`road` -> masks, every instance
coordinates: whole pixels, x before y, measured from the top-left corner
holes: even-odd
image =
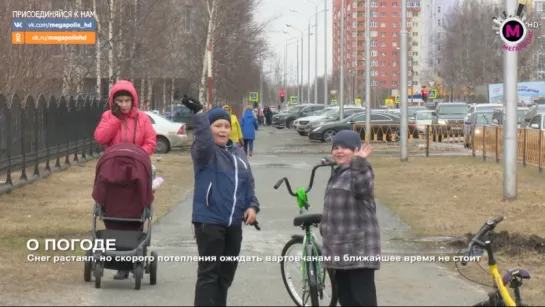
[[[281,177],[288,176],[291,182],[298,186],[307,184],[311,167],[329,150],[328,145],[316,144],[307,146],[307,141],[292,130],[277,130],[273,128],[262,128],[259,132],[254,156],[250,160],[256,181],[256,190],[261,203],[262,210],[258,217],[262,228],[260,233],[251,227],[245,227],[242,255],[257,255],[262,257],[280,254],[282,248],[292,234],[301,233],[300,229],[292,226],[292,221],[298,211],[293,199],[284,189],[274,190],[273,185]],[[55,305],[63,304],[115,306],[143,305],[152,306],[192,305],[196,278],[196,263],[182,262],[164,262],[159,264],[158,285],[149,286],[149,275],[146,275],[141,291],[134,290],[134,280],[116,281],[112,279],[114,271],[105,271],[101,289],[94,289],[94,283],[85,283],[78,278],[65,294],[40,295],[40,304]],[[485,293],[475,285],[459,277],[454,271],[450,271],[435,263],[386,262],[376,274],[378,299],[379,305],[400,306],[427,306],[470,305],[485,299]],[[283,285],[279,264],[266,262],[240,264],[235,280],[229,294],[228,304],[243,306],[294,306]],[[191,200],[185,200],[178,205],[154,227],[152,248],[162,256],[197,255],[191,228]],[[409,228],[386,208],[378,203],[378,213],[382,234],[384,254],[398,255],[406,252],[412,248],[389,240],[395,237],[407,235]],[[323,169],[316,178],[315,187],[309,195],[313,207],[311,211],[320,212],[324,190],[329,170]]]

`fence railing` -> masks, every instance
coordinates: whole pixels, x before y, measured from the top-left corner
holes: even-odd
[[[460,124],[452,124],[450,125],[426,125],[410,126],[408,135],[409,147],[409,152],[420,152],[428,156],[432,153],[444,153],[449,152],[466,153],[475,157],[482,156],[484,161],[489,157],[493,157],[498,161],[503,158],[503,126],[491,126],[477,125],[470,128]],[[519,128],[517,138],[517,149],[518,161],[525,166],[529,164],[536,165],[541,173],[545,162],[545,131]],[[370,138],[369,143],[386,145],[380,148],[391,148],[392,151],[399,150],[400,130],[399,124],[383,124],[381,125],[371,125]],[[365,141],[365,124],[353,124],[353,130],[359,133],[361,138]]]
[[[102,149],[94,140],[93,134],[103,112],[108,108],[107,99],[98,99],[91,96],[62,96],[58,99],[53,96],[46,98],[43,94],[36,99],[30,96],[23,100],[15,94],[9,99],[0,94],[0,194],[10,191],[14,187],[26,184],[57,170],[65,168],[75,161],[99,154]]]

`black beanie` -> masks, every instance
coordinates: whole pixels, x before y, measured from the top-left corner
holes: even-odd
[[[211,109],[212,110],[208,111],[208,115],[210,124],[212,124],[216,121],[220,119],[222,119],[227,120],[231,125],[231,117],[229,113],[224,109],[219,107],[215,107],[217,108]]]
[[[123,90],[122,90],[115,92],[115,93],[113,97],[114,101],[117,97],[122,96],[129,96],[133,98],[131,93],[129,91]]]
[[[350,130],[344,130],[339,132],[333,137],[332,144],[332,148],[336,146],[342,146],[346,148],[348,148],[352,150],[358,149],[358,151],[361,147],[361,141],[360,136],[357,132]]]

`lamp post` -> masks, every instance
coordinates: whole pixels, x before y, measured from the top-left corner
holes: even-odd
[[[287,58],[287,47],[293,43],[294,42],[296,42],[297,46],[296,57],[297,61],[296,62],[296,81],[298,88],[297,96],[300,97],[299,82],[299,42],[298,37],[293,37],[292,35],[292,38],[286,40],[285,45],[285,51],[284,59],[285,57],[286,76],[287,74],[287,67],[288,63]],[[287,84],[286,77],[284,83],[284,87],[287,91]],[[289,32],[285,31],[284,30],[284,34],[290,35]],[[289,97],[289,94],[285,96]]]
[[[291,28],[299,32],[300,32],[301,36],[301,81],[299,85],[299,100],[302,101],[303,101],[303,57],[303,49],[304,35],[303,31],[300,30],[296,28],[289,24],[286,24],[286,27]]]

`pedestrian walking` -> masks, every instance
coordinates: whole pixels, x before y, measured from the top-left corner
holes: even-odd
[[[323,266],[329,270],[334,277],[336,290],[340,305],[345,306],[377,306],[377,298],[374,278],[376,270],[380,269],[380,231],[376,213],[376,207],[374,197],[374,175],[373,170],[367,158],[371,152],[370,146],[361,146],[361,140],[358,133],[347,129],[336,134],[332,141],[332,155],[338,166],[331,175],[325,191],[323,217],[320,227],[320,231],[323,239],[323,256],[327,259],[341,259],[333,261],[324,261]],[[364,257],[369,261],[358,261]]]
[[[194,225],[199,257],[215,258],[215,261],[199,261],[198,264],[194,303],[195,306],[226,306],[228,290],[232,283],[239,263],[230,259],[222,262],[220,258],[234,258],[239,256],[241,248],[242,236],[242,223],[249,225],[254,224],[259,210],[259,203],[255,193],[254,179],[249,162],[241,148],[235,147],[230,139],[231,129],[231,118],[228,112],[222,108],[215,108],[205,113],[200,102],[191,98],[184,97],[182,103],[194,113],[195,131],[194,141],[191,147],[191,155],[194,164],[195,184],[194,189],[192,221]]]
[[[138,96],[134,86],[131,82],[124,80],[119,80],[112,88],[110,92],[108,101],[110,109],[104,112],[99,123],[94,132],[94,137],[97,143],[103,145],[105,149],[111,146],[122,143],[131,143],[142,147],[151,157],[156,149],[156,133],[147,114],[138,110],[139,102]],[[143,223],[137,222],[114,223],[110,221],[105,223],[106,229],[130,230],[139,230],[143,229]],[[120,270],[114,275],[114,279],[125,279],[129,277],[130,270]]]
[[[245,111],[241,120],[241,124],[242,132],[244,139],[244,150],[248,156],[252,156],[254,147],[254,141],[256,137],[256,130],[258,130],[258,123],[256,118],[253,113],[251,106],[248,106]]]
[[[231,120],[231,134],[230,138],[233,142],[233,145],[242,148],[243,146],[243,137],[241,128],[238,120],[236,116],[232,112],[232,108],[228,105],[224,105],[223,108],[229,113]]]

